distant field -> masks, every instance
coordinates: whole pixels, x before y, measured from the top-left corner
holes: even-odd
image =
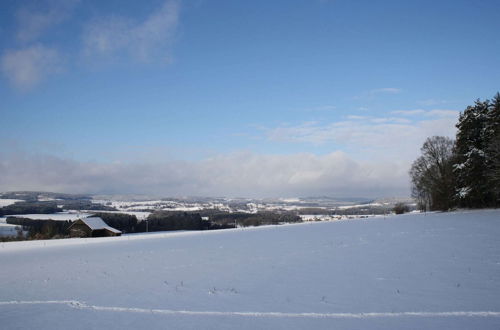
[[[84,239],[0,243],[0,328],[69,329],[105,328],[110,329],[353,329],[500,329],[500,209],[450,213],[418,214],[329,222],[321,222],[216,231],[142,234],[112,238]]]
[[[14,199],[1,199],[0,197],[0,207],[8,206],[9,205],[13,204],[17,202],[22,202],[22,200]]]

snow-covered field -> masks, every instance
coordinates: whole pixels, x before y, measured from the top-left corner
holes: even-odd
[[[120,211],[126,211],[149,210],[153,211],[156,210],[187,211],[199,211],[206,208],[211,209],[219,207],[225,207],[221,204],[211,203],[203,204],[193,203],[182,203],[171,201],[154,200],[138,201],[121,201],[109,200],[95,199],[91,202],[109,206],[114,207]]]
[[[7,329],[124,329],[445,329],[500,329],[500,209],[452,213],[416,214],[348,221],[322,222],[204,232],[163,233],[106,238],[0,243],[0,327]]]
[[[0,237],[13,237],[17,236],[18,232],[18,230],[21,230],[21,227],[16,225],[7,224],[3,222],[2,223],[2,218],[0,218]]]
[[[8,206],[9,205],[13,204],[17,202],[22,202],[22,200],[14,199],[1,199],[0,197],[0,207]]]
[[[1,218],[5,219],[10,216],[17,217],[33,219],[44,220],[50,220],[48,219],[59,221],[73,221],[82,218],[87,217],[91,215],[91,213],[82,212],[76,211],[67,211],[63,212],[59,212],[50,214],[26,214],[6,215]]]
[[[138,220],[141,221],[147,219],[147,218],[151,213],[152,212],[136,211],[112,211],[94,210],[88,210],[84,211],[90,213],[88,214],[97,213],[115,213],[124,214],[135,215]]]
[[[356,219],[372,217],[385,217],[382,215],[299,215],[303,222],[304,221],[330,221],[345,220]]]

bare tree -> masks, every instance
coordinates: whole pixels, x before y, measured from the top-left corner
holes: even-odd
[[[426,140],[421,149],[422,155],[417,159],[413,163],[409,173],[412,181],[412,197],[416,199],[418,205],[421,210],[449,210],[453,205],[454,183],[452,167],[453,151],[454,142],[450,138],[439,136],[433,136]]]

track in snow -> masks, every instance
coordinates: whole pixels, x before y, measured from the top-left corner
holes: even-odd
[[[72,300],[48,300],[46,301],[0,301],[0,307],[4,305],[34,305],[53,304],[66,305],[72,308],[90,310],[112,312],[144,313],[151,314],[178,315],[209,316],[229,316],[252,317],[292,318],[335,318],[352,319],[375,318],[415,317],[422,317],[426,318],[433,317],[500,317],[500,312],[488,311],[460,311],[438,312],[379,312],[357,313],[320,313],[308,312],[300,313],[278,312],[235,312],[213,311],[195,311],[183,310],[153,309],[126,307],[118,307],[89,305],[83,302]]]

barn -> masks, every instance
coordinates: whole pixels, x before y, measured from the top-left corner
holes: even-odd
[[[70,236],[77,237],[97,237],[116,236],[120,236],[122,232],[121,231],[109,226],[99,217],[89,217],[85,218],[79,219],[73,222],[69,228]]]

